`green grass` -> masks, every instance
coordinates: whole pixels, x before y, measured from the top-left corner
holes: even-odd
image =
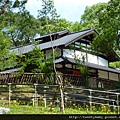
[[[59,107],[52,107],[52,108],[47,106],[46,109],[43,105],[39,106],[22,105],[18,105],[16,102],[15,104],[11,104],[10,106],[7,104],[1,104],[0,106],[3,107],[10,108],[10,112],[6,114],[63,114],[62,112],[61,113]],[[100,107],[100,109],[96,108],[98,107],[93,106],[91,111],[89,107],[86,107],[84,108],[73,105],[74,106],[69,107],[65,107],[65,112],[64,114],[116,114],[115,110],[114,112],[110,110],[110,109],[105,106]]]
[[[33,103],[29,101],[27,103],[24,101],[19,101],[14,100],[10,102],[12,103],[11,104],[9,107],[8,102],[7,100],[6,103],[3,101],[1,102],[0,107],[3,107],[10,108],[10,112],[7,114],[64,114],[61,112],[60,111],[59,107],[57,107],[54,105],[52,105],[52,109],[49,104],[48,102],[48,105],[45,109],[44,105],[44,101],[42,100],[39,101],[40,104],[37,106],[32,106]],[[116,114],[117,112],[117,110],[116,109],[112,110],[107,106],[101,105],[99,107],[97,106],[92,106],[91,108],[87,105],[86,104],[81,107],[82,106],[76,106],[75,104],[69,103],[68,104],[70,105],[65,105],[65,114]],[[26,87],[20,86],[13,86],[12,88],[13,92],[15,90],[25,91],[24,90],[30,91],[34,91],[34,87],[32,86],[24,86]],[[24,97],[29,97],[33,96],[33,93],[24,93],[26,94],[20,93],[16,93],[12,94],[12,97],[21,97],[26,98]],[[6,93],[1,92],[0,95],[1,98],[8,97],[8,92]],[[8,89],[7,85],[6,87],[0,86],[0,90],[8,90]],[[41,91],[41,88],[37,88],[40,89]]]

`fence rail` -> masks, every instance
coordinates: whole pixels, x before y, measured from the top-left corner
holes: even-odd
[[[90,107],[91,109],[93,105],[99,105],[103,104],[103,105],[115,108],[117,108],[117,112],[119,115],[120,109],[119,111],[120,105],[119,106],[120,98],[120,93],[116,92],[106,91],[95,90],[91,89],[87,89],[81,88],[77,86],[72,87],[74,86],[68,87],[69,86],[64,86],[64,95],[65,103],[69,103],[67,102],[71,101],[77,104],[86,103],[90,105]],[[16,88],[16,91],[15,88],[14,90],[12,86],[16,85],[14,84],[9,83],[8,85],[8,89],[6,90],[1,90],[0,93],[8,93],[8,94],[7,98],[1,98],[2,101],[7,100],[9,105],[10,105],[13,100],[23,100],[32,101],[33,106],[38,105],[39,101],[43,100],[44,101],[44,105],[46,108],[48,100],[52,102],[54,104],[57,100],[57,104],[59,105],[61,100],[60,95],[59,89],[59,85],[55,85],[39,84],[33,84],[33,89],[31,90],[26,91],[24,90],[20,90]],[[21,93],[27,94],[31,93],[31,95],[26,97],[19,96],[15,96],[16,93],[20,94]],[[50,89],[50,88],[54,88],[55,89]],[[30,85],[26,85],[27,87]]]
[[[28,74],[28,73],[20,75],[16,74],[0,74],[0,85],[4,87],[4,86],[8,86],[8,88],[6,90],[2,89],[1,88],[0,93],[8,93],[7,99],[9,104],[11,104],[11,101],[16,99],[17,100],[31,100],[33,105],[38,104],[40,100],[44,100],[44,104],[46,108],[47,102],[48,100],[53,102],[54,104],[56,100],[59,105],[61,100],[59,88],[60,87],[56,80],[54,73],[49,76],[44,75],[46,74]],[[99,87],[99,84],[101,84],[101,87],[105,86],[113,87],[116,81],[112,81],[98,78],[86,77],[82,76],[68,75],[59,74],[58,76],[60,77],[63,82],[64,96],[65,102],[71,101],[77,104],[86,103],[88,103],[92,109],[93,104],[94,105],[102,105],[100,104],[106,105],[110,107],[117,108],[117,111],[118,115],[120,111],[119,108],[120,107],[119,105],[120,99],[119,101],[120,96],[120,93],[116,91],[106,91],[94,90],[90,88],[96,87],[94,88]],[[13,89],[13,86],[30,86],[34,89],[26,91],[25,90]],[[27,94],[31,93],[31,95],[27,97],[23,98],[24,97],[15,96],[16,93],[22,93]],[[109,84],[105,84],[108,83],[109,81]],[[88,86],[85,88],[83,87]]]
[[[0,74],[0,84],[5,85],[9,83],[16,84],[22,84],[26,85],[27,84],[31,85],[35,83],[38,84],[49,84],[53,85],[57,84],[56,77],[54,74],[50,74],[38,73],[26,73],[22,74],[14,73],[4,73]],[[57,74],[57,76],[58,76],[62,79],[64,87],[65,85],[82,86],[83,86],[91,88],[97,88],[99,87],[104,88],[102,87],[106,88],[110,88],[114,89],[114,84],[118,81],[112,80],[110,80],[101,78],[89,77],[88,75],[88,77],[72,75],[68,74]]]
[[[65,87],[65,89],[70,89],[70,91],[74,89],[75,90],[79,90],[77,91],[82,90],[84,90],[80,93],[65,93],[66,98],[68,96],[70,97],[66,99],[69,101],[74,101],[75,103],[77,102],[81,103],[81,102],[85,103],[89,103],[89,104],[92,109],[92,105],[99,105],[103,104],[103,105],[115,108],[117,108],[117,112],[119,115],[120,109],[119,111],[120,105],[119,107],[120,97],[120,93],[116,92],[103,91],[90,89],[87,89],[75,87]],[[81,94],[85,92],[84,91],[87,91],[87,94],[83,95],[85,94]]]

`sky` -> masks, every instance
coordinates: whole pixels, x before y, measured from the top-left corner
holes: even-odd
[[[56,8],[58,15],[60,15],[61,18],[64,18],[71,22],[80,21],[80,17],[84,12],[86,6],[93,6],[91,5],[96,4],[102,2],[106,2],[106,3],[110,0],[54,0],[54,7]],[[28,2],[26,6],[26,7],[30,12],[30,13],[36,17],[38,14],[38,12],[37,11],[41,9],[42,0],[28,0]]]

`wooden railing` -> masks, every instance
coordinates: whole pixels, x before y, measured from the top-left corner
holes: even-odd
[[[28,101],[26,102],[32,101],[33,106],[38,105],[40,105],[42,101],[43,102],[45,107],[50,103],[52,102],[52,105],[58,105],[59,107],[61,99],[59,89],[59,85],[38,84],[26,85],[17,86],[19,84],[14,84],[8,83],[7,85],[1,86],[8,88],[5,90],[0,90],[0,94],[1,92],[3,97],[3,93],[8,93],[4,95],[7,97],[4,99],[0,98],[0,101],[2,101],[2,104],[4,100],[6,100],[9,105],[15,102],[12,100],[21,101]],[[77,86],[64,86],[64,100],[66,104],[72,103],[77,104],[83,105],[81,104],[84,103],[87,105],[89,105],[91,110],[92,110],[93,106],[97,106],[96,105],[100,106],[102,105],[107,106],[118,114],[120,113],[120,93],[115,91],[103,91],[99,90],[87,89]],[[28,87],[29,85],[29,90],[25,89],[25,87]],[[20,89],[20,87],[24,87],[24,89]],[[14,85],[16,85],[16,87],[14,89]],[[27,95],[25,95],[26,92]],[[29,96],[28,94],[29,92]],[[24,97],[23,95],[24,94]]]
[[[99,107],[103,105],[106,106],[110,107],[108,108],[113,108],[114,113],[115,111],[114,111],[116,108],[116,112],[119,114],[120,112],[120,93],[118,92],[106,91],[96,90],[90,89],[86,89],[79,87],[69,87],[65,86],[64,88],[65,90],[63,91],[66,91],[66,89],[69,89],[69,91],[77,91],[75,92],[66,92],[64,93],[66,100],[66,102],[71,101],[78,104],[85,103],[90,106],[91,111],[92,110],[92,106],[98,105]]]
[[[54,74],[50,74],[38,73],[26,73],[22,74],[14,73],[3,73],[5,74],[0,74],[0,84],[6,84],[10,83],[15,84],[35,84],[33,83],[40,84],[57,84],[56,77]],[[108,88],[113,89],[114,87],[114,85],[117,81],[100,78],[90,77],[79,76],[67,74],[57,74],[57,77],[60,77],[63,82],[64,87],[65,85],[72,86],[70,85],[75,86],[84,86],[88,88]]]
[[[3,74],[0,74],[0,84],[6,84],[10,83],[15,84],[31,84],[38,83],[36,84],[40,83],[38,84],[45,84],[43,83],[50,84],[54,84],[55,83],[54,79],[54,75],[52,74],[47,75],[43,73],[26,73],[22,74],[14,73],[7,73]]]

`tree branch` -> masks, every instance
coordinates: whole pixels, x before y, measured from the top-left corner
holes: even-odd
[[[3,6],[1,8],[0,15],[4,14],[4,12],[5,12],[10,1],[8,0],[7,0]]]

